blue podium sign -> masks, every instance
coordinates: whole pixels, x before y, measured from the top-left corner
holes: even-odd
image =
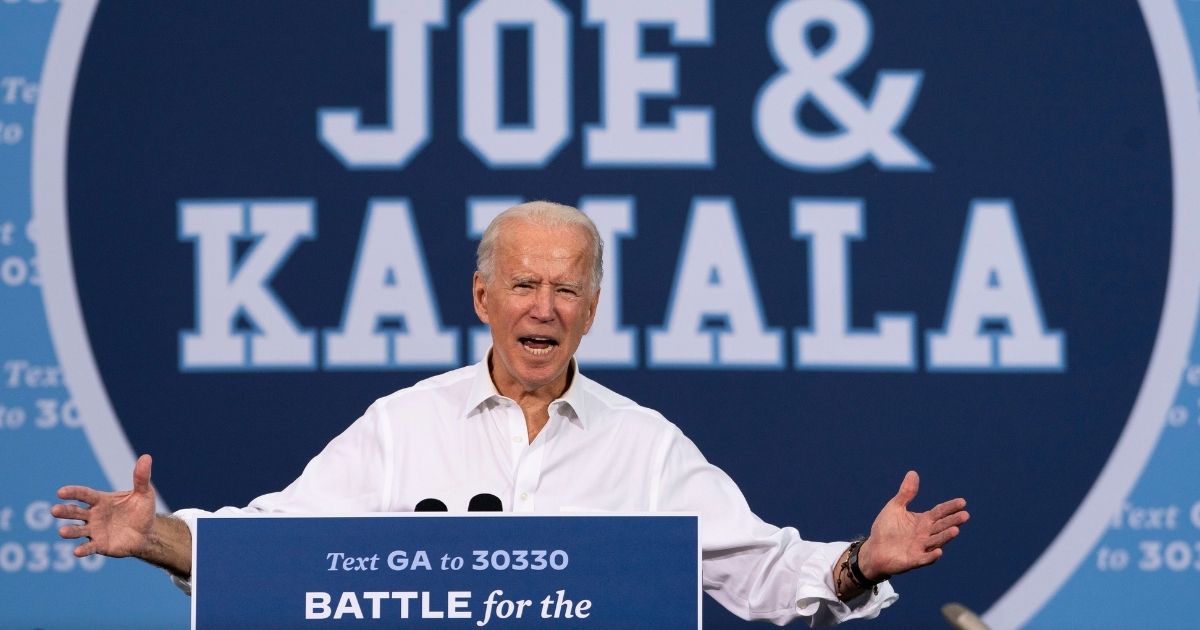
[[[194,580],[193,627],[321,628],[326,626],[456,628],[699,628],[701,624],[699,517],[692,515],[557,515],[553,516],[381,514],[361,516],[218,516],[199,519],[193,562]]]

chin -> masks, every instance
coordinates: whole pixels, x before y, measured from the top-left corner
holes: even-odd
[[[518,380],[526,390],[532,391],[532,390],[549,385],[564,374],[566,366],[564,365],[540,366],[536,368],[524,370],[516,375]]]

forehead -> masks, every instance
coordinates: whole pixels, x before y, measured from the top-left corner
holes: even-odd
[[[503,274],[512,274],[526,272],[555,273],[586,272],[591,256],[591,248],[583,227],[570,225],[560,226],[548,226],[522,221],[512,221],[498,236],[496,244],[496,263]]]

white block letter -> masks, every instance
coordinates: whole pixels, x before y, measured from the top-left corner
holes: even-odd
[[[811,329],[796,329],[796,363],[798,368],[828,368],[914,369],[915,365],[913,342],[913,316],[909,314],[876,315],[876,331],[851,331],[849,241],[863,238],[862,202],[858,200],[815,200],[793,199],[793,237],[808,239],[810,254],[810,287]]]
[[[330,605],[331,599],[330,594],[323,592],[306,592],[306,619],[326,619],[330,617],[331,613]]]
[[[363,126],[359,109],[323,108],[318,111],[319,136],[322,143],[349,169],[372,168],[402,169],[428,141],[431,135],[429,68],[429,29],[443,27],[445,19],[445,0],[374,0],[372,7],[372,28],[388,31],[388,122],[381,126]]]
[[[1005,200],[973,200],[943,330],[927,333],[929,369],[936,370],[1060,370],[1065,368],[1065,339],[1062,331],[1047,331],[1011,201]]]
[[[569,16],[554,3],[547,0],[478,0],[463,13],[460,39],[462,62],[460,90],[463,140],[490,167],[541,167],[551,160],[570,137],[570,43]],[[502,27],[526,29],[530,40],[530,124],[503,126],[501,114],[502,91],[500,70],[504,66],[500,43]]]
[[[845,79],[868,53],[872,42],[870,15],[859,2],[840,0],[787,0],[776,5],[768,27],[771,52],[780,70],[764,84],[755,103],[754,124],[759,143],[772,158],[785,166],[806,171],[839,171],[852,167],[869,158],[884,170],[929,170],[933,167],[900,131],[915,103],[923,77],[922,71],[884,70],[877,72],[873,89],[863,96]],[[805,102],[817,108],[836,130],[810,129],[798,114]],[[813,47],[809,31],[819,26],[828,30],[828,40],[819,48]]]
[[[207,202],[185,201],[180,203],[180,240],[195,241],[196,289],[196,331],[181,332],[180,369],[185,370],[220,369],[305,368],[314,365],[314,334],[298,327],[293,318],[267,284],[300,240],[314,237],[314,209],[310,201]],[[249,321],[256,330],[242,332],[234,331],[239,314]],[[235,248],[235,241],[255,243],[239,260]]]
[[[678,76],[675,55],[642,55],[642,30],[648,26],[669,26],[673,44],[711,44],[709,5],[708,0],[588,0],[585,6],[587,24],[602,28],[603,122],[586,129],[585,160],[589,166],[636,166],[640,165],[698,167],[711,167],[714,162],[712,140],[712,113],[710,107],[673,107],[667,125],[643,126],[642,102],[646,96],[676,97]]]
[[[340,619],[346,614],[352,615],[357,619],[363,619],[361,608],[355,593],[353,592],[343,592],[339,600],[339,604],[333,616],[335,620]]]
[[[458,341],[456,331],[441,327],[436,301],[426,268],[423,253],[408,201],[404,199],[371,200],[340,329],[326,330],[325,364],[330,367],[443,367],[458,364]],[[382,326],[387,320],[400,325],[389,329]]]
[[[767,329],[732,201],[724,198],[698,198],[694,201],[668,310],[666,329],[652,329],[649,334],[649,366],[720,367],[782,367],[782,333],[777,329]]]

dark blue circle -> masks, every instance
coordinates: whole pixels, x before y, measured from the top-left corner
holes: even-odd
[[[903,598],[881,618],[881,627],[935,626],[940,604],[955,599],[983,611],[1019,577],[1057,534],[1095,479],[1125,423],[1147,366],[1162,306],[1171,233],[1171,160],[1159,73],[1137,3],[1108,3],[1102,10],[1078,11],[1063,3],[1023,2],[867,3],[874,25],[873,47],[847,80],[865,95],[883,69],[921,69],[925,79],[902,132],[936,167],[929,173],[884,172],[869,163],[838,173],[809,174],[781,166],[758,145],[753,128],[753,98],[776,70],[766,39],[770,3],[713,3],[714,42],[708,47],[674,47],[661,29],[647,33],[647,49],[679,55],[679,103],[711,106],[716,123],[714,170],[583,169],[582,126],[599,121],[598,31],[583,24],[579,2],[563,2],[573,19],[573,138],[543,170],[490,170],[459,140],[457,48],[461,1],[450,2],[447,26],[432,35],[433,137],[403,171],[349,171],[317,141],[316,112],[321,107],[360,107],[371,124],[385,121],[386,34],[370,29],[368,3],[101,2],[83,55],[72,112],[68,170],[72,251],[87,327],[103,380],[135,449],[156,455],[155,482],[172,506],[238,505],[288,484],[316,452],[376,398],[428,376],[429,372],[180,373],[177,336],[194,327],[193,245],[178,239],[177,204],[182,199],[311,198],[317,207],[317,236],[296,249],[271,285],[301,324],[318,329],[338,326],[367,203],[371,198],[403,196],[411,200],[443,322],[460,330],[476,323],[468,295],[474,243],[466,235],[467,196],[510,195],[576,202],[581,195],[630,195],[637,200],[637,237],[621,241],[621,320],[640,332],[663,323],[691,199],[706,194],[734,199],[768,323],[787,331],[809,325],[807,247],[790,236],[791,197],[863,198],[866,239],[851,246],[854,326],[867,328],[878,311],[914,312],[922,366],[924,331],[941,328],[970,203],[981,197],[1013,200],[1047,325],[1066,334],[1067,368],[1063,373],[997,374],[772,371],[590,370],[591,377],[667,415],[740,484],[759,516],[815,539],[846,539],[864,533],[909,467],[923,473],[918,509],[950,496],[968,496],[973,520],[937,567],[895,579]],[[709,607],[706,627],[724,627],[729,616]],[[669,102],[650,103],[647,117],[661,120]],[[514,96],[505,106],[519,112],[524,100]]]

